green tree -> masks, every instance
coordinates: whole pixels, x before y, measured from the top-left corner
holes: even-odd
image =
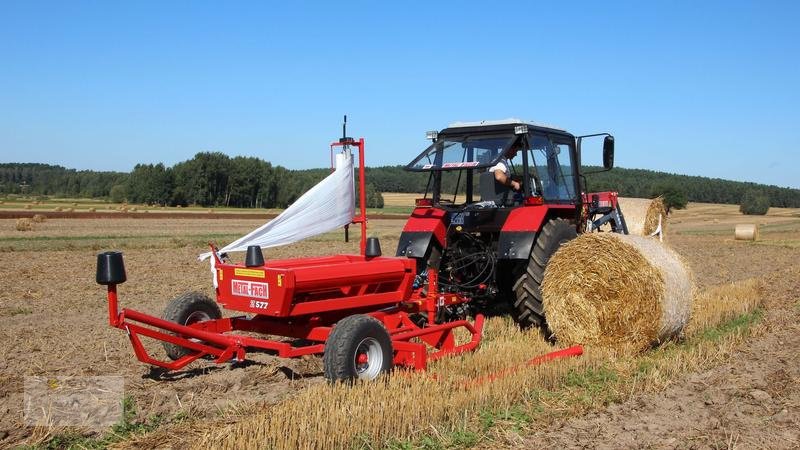
[[[757,190],[747,190],[742,198],[739,211],[746,215],[766,215],[770,206],[770,199],[763,191]]]
[[[112,187],[110,191],[110,200],[115,203],[120,203],[126,200],[126,189],[124,184],[117,184]]]
[[[161,163],[153,165],[151,164],[137,164],[131,173],[128,182],[128,199],[133,202],[138,203],[159,204],[164,205],[169,203],[172,198],[173,184],[173,178],[172,169],[168,169]]]
[[[225,205],[230,194],[228,187],[229,178],[231,171],[231,161],[228,156],[220,152],[202,152],[197,154],[190,160],[182,162],[174,166],[175,185],[183,188],[186,201],[191,204],[198,204],[204,206],[216,206]]]
[[[371,208],[384,208],[384,201],[383,197],[381,193],[374,184],[368,182],[366,185],[366,207]],[[360,189],[358,183],[355,183],[355,203],[357,208],[359,205],[359,191]]]

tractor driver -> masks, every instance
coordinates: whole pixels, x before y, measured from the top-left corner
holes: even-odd
[[[493,172],[494,178],[496,183],[507,188],[510,188],[514,191],[519,191],[521,187],[520,183],[512,179],[511,174],[509,161],[515,157],[522,146],[520,142],[518,141],[512,145],[507,152],[505,157],[500,160],[496,165],[488,169],[489,172]]]

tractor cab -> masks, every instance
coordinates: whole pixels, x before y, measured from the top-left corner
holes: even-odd
[[[432,144],[406,166],[405,170],[430,173],[428,185],[422,202],[449,209],[501,208],[544,203],[577,204],[579,189],[576,162],[577,156],[574,136],[564,130],[528,123],[514,119],[499,121],[489,121],[468,123],[456,123],[439,132],[428,132]],[[509,183],[500,183],[495,176],[494,170],[506,171],[508,177],[517,182],[519,189],[512,189]]]
[[[405,167],[407,171],[428,173],[428,181],[424,195],[419,199],[401,234],[396,255],[417,259],[417,271],[424,278],[426,267],[437,269],[441,289],[466,294],[477,301],[505,298],[513,305],[516,319],[524,326],[544,324],[540,295],[529,274],[543,271],[544,263],[559,245],[586,229],[582,226],[595,215],[603,214],[607,198],[616,199],[615,194],[601,197],[583,194],[580,167],[580,145],[583,137],[606,136],[603,155],[605,171],[613,165],[613,137],[606,133],[577,137],[563,129],[512,119],[493,121],[456,123],[440,131],[426,133],[432,143]],[[618,220],[614,206],[604,213],[608,220]],[[529,268],[537,260],[541,267]]]

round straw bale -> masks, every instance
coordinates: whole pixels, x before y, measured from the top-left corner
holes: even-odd
[[[758,240],[759,236],[759,230],[757,224],[737,224],[735,227],[735,240],[746,240],[753,241]]]
[[[667,211],[662,197],[658,197],[651,200],[646,211],[643,229],[643,235],[649,236],[658,231],[659,225],[661,228],[661,232],[662,236],[666,234],[667,218]]]
[[[625,218],[625,221],[630,235],[649,236],[657,230],[660,217],[662,235],[665,235],[667,219],[666,208],[662,197],[658,197],[654,199],[628,198],[618,197],[620,208]]]
[[[543,301],[547,322],[556,339],[566,344],[580,344],[604,346],[637,352],[680,334],[689,319],[691,309],[692,287],[690,274],[679,256],[659,241],[645,237],[610,233],[589,233],[562,245],[548,262],[542,285]]]
[[[32,221],[37,223],[41,223],[46,221],[46,216],[41,214],[36,214],[32,217]]]
[[[16,222],[15,227],[17,231],[31,231],[33,228],[33,223],[31,219],[29,218],[19,218]]]

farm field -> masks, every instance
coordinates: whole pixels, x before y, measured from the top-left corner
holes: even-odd
[[[254,218],[273,217],[280,213],[282,209],[270,208],[249,208],[186,206],[163,206],[142,204],[116,203],[100,200],[81,198],[47,198],[14,196],[10,198],[0,199],[0,218],[30,217],[36,214],[41,214],[56,218],[130,218],[149,219],[194,217],[192,218],[217,217]],[[384,208],[367,208],[370,214],[376,216],[390,216],[398,214],[408,214],[413,208],[415,198],[420,197],[415,194],[399,194],[389,193]]]
[[[301,403],[305,392],[321,392],[325,389],[320,358],[283,360],[266,355],[253,355],[254,363],[233,367],[197,361],[186,372],[164,377],[148,377],[148,369],[135,359],[125,334],[108,326],[105,291],[94,282],[95,254],[104,249],[124,250],[129,281],[120,287],[120,304],[159,316],[168,299],[190,290],[213,294],[208,264],[195,260],[210,240],[226,244],[265,222],[256,215],[251,219],[161,218],[144,221],[136,219],[48,219],[27,232],[15,231],[15,219],[0,219],[0,352],[0,447],[43,444],[54,438],[65,439],[64,431],[23,426],[24,376],[122,376],[133,422],[144,425],[120,439],[122,446],[262,446],[255,440],[233,441],[224,437],[237,423],[252,424],[272,408],[284,412],[287,398]],[[399,448],[427,447],[604,447],[707,448],[734,447],[790,448],[800,445],[800,361],[795,350],[800,344],[800,267],[800,210],[772,208],[767,216],[742,216],[735,205],[690,204],[686,210],[675,211],[670,220],[667,240],[693,269],[698,292],[718,292],[721,298],[732,283],[752,283],[762,301],[760,310],[743,311],[748,330],[721,321],[720,336],[707,337],[703,329],[696,330],[702,351],[677,347],[654,352],[653,364],[658,367],[660,359],[685,361],[659,373],[648,371],[641,384],[603,381],[579,382],[565,391],[590,397],[572,401],[549,397],[542,388],[535,400],[507,395],[497,404],[506,410],[482,421],[481,416],[454,418],[443,414],[441,421],[405,434],[393,445]],[[507,332],[508,324],[501,319],[491,324],[496,331],[481,351],[431,368],[443,373],[488,357],[502,345],[528,346],[509,359],[525,360],[550,348],[536,333]],[[343,242],[343,232],[331,233],[290,246],[265,250],[266,259],[357,252],[358,231],[353,227],[350,244]],[[393,254],[404,220],[372,220],[369,233],[380,238],[384,254]],[[586,354],[586,363],[573,361],[559,366],[562,373],[605,367],[603,357],[614,363],[616,356]],[[753,243],[733,241],[733,229],[736,223],[759,223],[762,239]],[[415,195],[385,194],[387,207],[409,208]],[[650,359],[619,359],[615,377],[628,377],[625,367],[639,367]],[[530,378],[543,377],[556,393],[565,388],[554,379],[537,372]],[[386,443],[366,441],[359,445],[382,447]],[[439,400],[422,397],[416,403]]]

